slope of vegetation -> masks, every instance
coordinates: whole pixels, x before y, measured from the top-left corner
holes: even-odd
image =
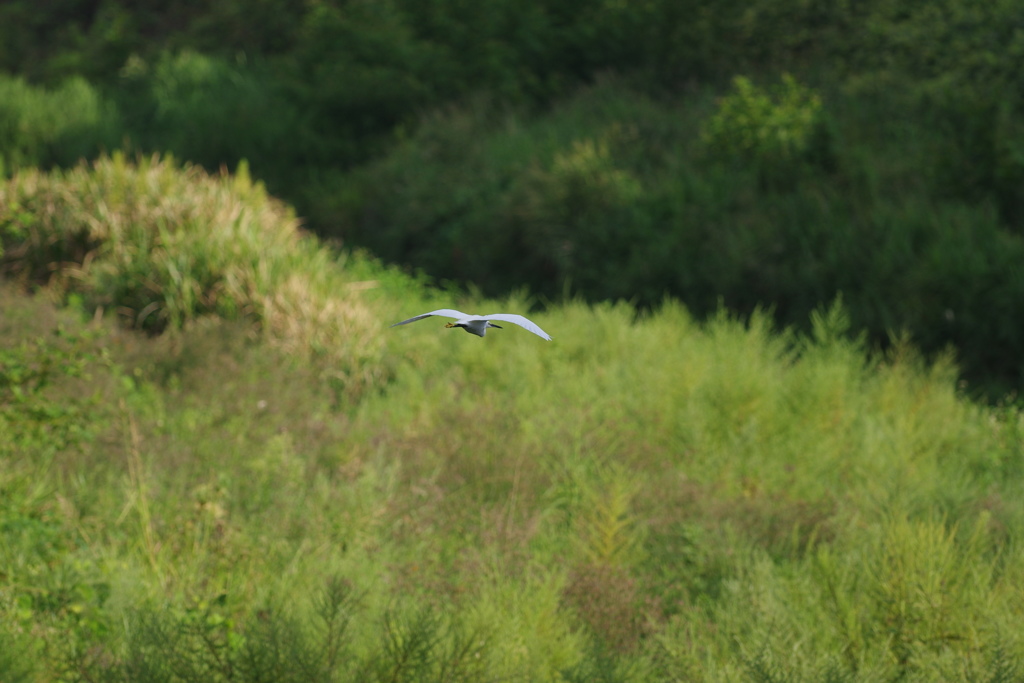
[[[506,328],[480,339],[429,320],[391,331],[382,324],[442,303],[417,283],[355,255],[345,259],[297,231],[291,214],[243,176],[212,176],[165,161],[113,159],[66,172],[18,174],[0,194],[0,223],[6,272],[39,288],[32,298],[6,284],[0,292],[0,674],[3,680],[257,681],[588,680],[928,681],[1016,680],[1024,666],[1024,553],[1024,417],[1017,408],[976,406],[959,395],[949,359],[926,365],[906,342],[879,356],[849,336],[849,318],[839,302],[813,314],[807,334],[775,329],[764,312],[741,321],[722,311],[701,323],[672,300],[638,318],[627,305],[564,303],[536,316],[552,343]],[[524,309],[526,301],[443,300],[462,309]],[[277,309],[265,299],[294,281],[302,293]]]

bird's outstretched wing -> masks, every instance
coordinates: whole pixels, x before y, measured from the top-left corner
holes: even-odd
[[[416,316],[394,324],[391,327],[403,325],[431,316],[440,316],[452,318],[459,320],[472,317],[459,311],[452,309],[439,309],[434,311]]]
[[[528,319],[520,315],[510,314],[498,313],[480,316],[480,319],[489,320],[496,320],[515,324],[541,337],[546,340],[551,340],[551,337],[538,326]]]

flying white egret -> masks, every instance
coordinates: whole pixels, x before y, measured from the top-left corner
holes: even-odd
[[[520,315],[500,313],[485,315],[469,315],[453,309],[441,309],[416,316],[394,324],[390,327],[404,325],[431,316],[438,316],[454,318],[456,322],[446,323],[445,328],[460,327],[471,333],[481,337],[485,336],[487,328],[502,328],[490,321],[499,321],[515,324],[547,340],[551,340],[551,337],[532,321]]]

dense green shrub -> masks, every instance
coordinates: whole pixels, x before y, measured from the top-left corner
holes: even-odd
[[[121,125],[115,106],[82,78],[74,77],[51,89],[36,88],[20,78],[0,77],[0,177],[12,174],[21,168],[40,166],[46,168],[56,165],[68,166],[83,158],[93,158],[102,151],[112,149],[118,144]]]
[[[733,81],[733,91],[719,100],[715,113],[702,125],[701,140],[707,147],[711,159],[724,159],[754,166],[765,187],[791,186],[798,181],[803,167],[821,169],[830,158],[828,131],[824,121],[821,97],[811,89],[799,83],[790,74],[784,74],[780,85],[771,89],[760,88],[747,78],[738,75]]]
[[[133,57],[122,70],[115,95],[124,117],[124,134],[132,147],[146,153],[170,153],[214,171],[224,167],[234,168],[243,160],[248,161],[254,172],[277,192],[293,191],[299,179],[306,177],[301,165],[308,163],[322,164],[330,150],[319,149],[299,106],[282,85],[254,67],[188,51],[177,53],[161,53],[152,63]]]

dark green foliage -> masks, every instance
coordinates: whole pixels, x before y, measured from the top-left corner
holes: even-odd
[[[118,89],[111,94],[119,105],[125,124],[125,134],[132,147],[143,152],[173,151],[176,156],[199,164],[212,171],[225,167],[236,168],[241,161],[247,160],[255,172],[275,192],[294,192],[298,179],[295,175],[306,163],[324,164],[333,149],[323,147],[324,140],[316,138],[298,104],[284,84],[269,78],[264,71],[241,62],[184,51],[176,54],[161,53],[151,63],[135,57],[122,70]]]
[[[787,673],[783,667],[776,663],[763,650],[745,661],[746,676],[750,683],[794,683],[793,675]]]
[[[132,54],[150,58],[164,49],[193,48],[230,57],[238,53],[271,54],[293,45],[302,4],[278,0],[195,0],[188,2],[165,0],[137,3],[120,0],[62,0],[50,3],[44,8],[28,0],[11,0],[0,5],[0,70],[24,73],[35,81],[53,82],[72,74],[82,74],[90,78],[105,81],[113,80]]]
[[[603,645],[598,641],[593,641],[582,659],[575,667],[561,672],[562,678],[569,683],[624,683],[631,680],[628,663],[609,648]]]
[[[222,594],[209,603],[204,602],[181,612],[153,609],[137,610],[126,622],[126,652],[112,664],[110,657],[95,653],[68,661],[68,668],[78,680],[187,681],[320,681],[343,680],[338,675],[351,664],[345,630],[355,598],[343,583],[328,582],[309,624],[303,624],[282,610],[265,607],[244,625],[238,625],[225,611],[226,596]]]
[[[478,649],[484,644],[475,633],[461,630],[449,617],[427,607],[411,612],[387,610],[377,628],[381,638],[365,652],[358,651],[348,628],[353,619],[368,619],[348,581],[331,578],[313,601],[313,612],[301,620],[287,609],[267,606],[239,624],[228,614],[226,594],[183,611],[148,608],[136,611],[126,623],[126,651],[115,659],[105,652],[70,657],[67,668],[73,680],[89,681],[188,682],[351,681],[389,683],[430,681],[451,682],[485,680]]]

